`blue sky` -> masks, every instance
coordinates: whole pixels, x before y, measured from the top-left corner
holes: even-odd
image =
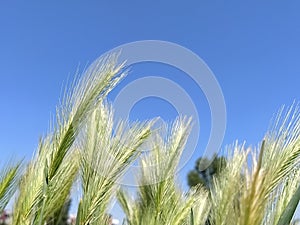
[[[11,1],[2,1],[0,8],[0,125],[0,141],[1,163],[13,155],[17,157],[31,157],[37,145],[38,138],[47,131],[51,113],[55,112],[55,106],[58,101],[63,83],[74,74],[78,66],[82,69],[106,51],[129,42],[149,39],[170,41],[186,47],[200,56],[213,71],[223,91],[227,109],[227,127],[223,145],[232,143],[236,139],[245,140],[250,144],[257,144],[262,138],[272,116],[282,104],[290,105],[294,99],[299,100],[300,61],[300,2],[295,0],[281,1],[224,1],[219,0],[205,1],[133,1],[126,1]],[[196,104],[201,117],[201,136],[198,148],[190,162],[181,173],[181,178],[184,183],[187,171],[193,168],[195,159],[200,156],[209,135],[210,123],[209,109],[203,93],[180,71],[161,65],[144,64],[135,66],[130,74],[111,95],[112,99],[120,88],[136,78],[157,74],[168,78],[172,77],[188,92]],[[176,113],[170,104],[158,98],[147,98],[135,106],[131,115],[131,119],[142,119],[160,116],[167,120],[175,119]]]

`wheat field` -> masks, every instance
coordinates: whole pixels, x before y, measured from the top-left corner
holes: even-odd
[[[126,216],[122,224],[131,225],[268,225],[291,225],[300,197],[300,172],[299,168],[300,144],[300,111],[297,102],[289,107],[282,107],[276,115],[263,140],[254,147],[248,147],[243,143],[237,142],[227,147],[222,153],[228,159],[225,168],[213,181],[213,186],[210,193],[202,187],[198,186],[185,193],[181,188],[175,172],[186,143],[192,125],[192,118],[181,116],[169,125],[168,138],[162,137],[152,130],[155,119],[148,121],[140,121],[133,123],[126,121],[114,121],[114,111],[112,105],[107,100],[107,95],[128,73],[125,64],[117,64],[117,53],[98,60],[94,63],[68,86],[56,110],[56,117],[51,123],[50,131],[40,139],[39,144],[30,163],[18,162],[8,162],[2,169],[0,179],[0,205],[2,212],[9,202],[13,200],[12,225],[41,225],[60,224],[60,217],[75,182],[80,182],[81,192],[75,225],[98,225],[109,224],[108,207],[113,198],[117,198]],[[118,182],[129,166],[137,159],[141,168],[136,178],[139,185],[135,198]],[[146,142],[152,150],[145,154],[141,154]]]

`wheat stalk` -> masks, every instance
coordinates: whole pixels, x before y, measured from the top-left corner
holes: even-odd
[[[87,117],[96,106],[104,99],[107,94],[124,76],[123,65],[117,65],[117,55],[110,55],[95,62],[90,68],[86,70],[83,77],[73,83],[65,95],[60,106],[57,107],[56,120],[53,124],[51,130],[47,136],[41,140],[35,157],[28,166],[20,184],[19,193],[14,209],[13,216],[13,225],[22,224],[26,225],[33,224],[43,225],[49,217],[49,213],[53,210],[53,206],[60,208],[62,207],[69,194],[71,186],[78,168],[75,161],[69,159],[70,150]],[[55,195],[55,190],[65,190],[60,193],[59,199]]]
[[[0,212],[2,212],[12,197],[16,190],[20,175],[21,169],[20,171],[21,165],[21,161],[20,163],[12,164],[5,166],[1,169],[0,178]]]
[[[190,221],[190,212],[192,208],[196,213],[192,216],[194,221],[197,221],[197,224],[203,224],[209,212],[209,205],[207,199],[207,195],[201,187],[198,191],[192,191],[189,193],[182,192],[176,183],[175,175],[177,166],[186,143],[191,126],[190,127],[191,120],[183,117],[176,120],[173,125],[167,138],[162,136],[156,136],[150,144],[151,151],[142,158],[140,163],[141,167],[141,172],[137,178],[139,184],[137,200],[133,201],[125,191],[121,190],[118,194],[118,198],[127,216],[126,223],[131,225],[142,224],[165,224],[174,225],[185,224]],[[198,201],[201,197],[202,202]]]
[[[147,138],[150,134],[150,129],[153,122],[137,123],[126,129],[125,122],[121,121],[114,128],[113,117],[113,112],[111,106],[107,104],[102,104],[94,111],[86,126],[83,142],[81,144],[81,177],[83,193],[81,203],[78,210],[79,218],[77,224],[84,225],[101,224],[107,218],[107,207],[118,186],[117,182],[128,166],[139,154],[138,150],[140,146]]]

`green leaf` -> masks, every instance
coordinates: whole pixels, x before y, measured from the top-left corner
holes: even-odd
[[[277,225],[285,225],[290,224],[300,199],[300,184],[293,196],[289,202],[287,206],[280,217],[278,222]]]
[[[81,216],[82,201],[81,199],[78,206],[78,210],[76,220],[76,225],[79,225],[80,224]]]
[[[194,225],[194,215],[193,210],[191,207],[190,218],[190,225]]]

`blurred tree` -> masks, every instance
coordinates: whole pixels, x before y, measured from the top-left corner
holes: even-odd
[[[189,187],[191,188],[198,185],[199,184],[205,188],[209,191],[210,191],[213,185],[213,178],[214,176],[218,176],[222,170],[226,165],[226,158],[222,156],[219,157],[215,154],[211,160],[210,159],[201,157],[196,160],[195,166],[193,170],[189,172],[187,178]],[[209,218],[205,223],[205,225],[209,225],[213,224]]]
[[[191,171],[188,174],[188,184],[190,188],[200,184],[208,190],[210,190],[212,186],[213,178],[214,176],[218,175],[221,171],[226,165],[226,158],[222,156],[218,157],[219,156],[214,155],[212,161],[207,158],[201,158],[203,157],[198,158],[195,164],[195,168]]]

